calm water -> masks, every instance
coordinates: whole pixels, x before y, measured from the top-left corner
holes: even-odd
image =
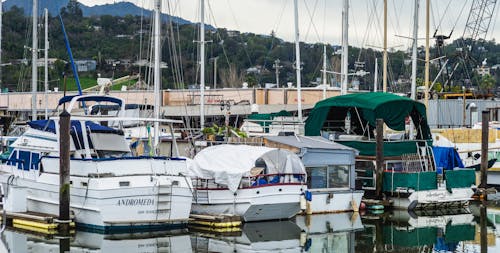
[[[26,253],[65,252],[61,249],[70,247],[70,252],[86,253],[93,252],[125,253],[132,252],[148,253],[165,252],[406,252],[500,252],[500,202],[490,201],[486,210],[480,208],[478,204],[473,204],[470,208],[461,210],[441,210],[437,213],[386,212],[382,215],[367,213],[351,213],[305,216],[299,216],[292,221],[252,223],[245,224],[240,231],[228,232],[218,234],[191,229],[186,229],[177,231],[128,234],[106,235],[78,231],[74,237],[64,240],[45,238],[6,230],[1,236],[0,252]]]

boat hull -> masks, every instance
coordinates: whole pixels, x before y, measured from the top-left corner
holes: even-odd
[[[154,178],[150,176],[123,176],[125,177],[95,178],[87,178],[83,180],[79,177],[71,177],[72,185],[70,189],[70,208],[77,226],[91,229],[107,231],[116,230],[121,230],[133,227],[138,228],[152,228],[157,226],[164,227],[170,225],[177,227],[188,221],[192,200],[192,193],[183,176],[158,176]],[[17,177],[13,179],[12,174],[2,173],[0,177],[0,181],[7,190],[6,210],[17,212],[29,211],[49,214],[57,216],[59,212],[59,192],[58,175],[54,174],[43,173],[35,179]],[[128,182],[130,185],[120,187],[120,182]],[[16,204],[8,205],[15,202],[8,198],[15,198]],[[171,183],[177,181],[177,186]]]
[[[275,220],[288,219],[296,215],[300,210],[300,196],[305,186],[297,184],[295,185],[274,185],[254,187],[252,188],[239,189],[234,193],[227,189],[196,189],[193,202],[192,213],[197,214],[219,215],[224,214],[239,215],[245,222],[254,221]]]
[[[328,213],[345,212],[359,210],[359,206],[364,193],[364,191],[356,190],[313,190],[312,189],[308,190],[312,193],[312,198],[310,202],[309,207],[308,213]]]
[[[438,189],[421,191],[417,191],[399,194],[394,192],[393,195],[389,197],[393,202],[394,207],[400,209],[405,209],[409,210],[418,209],[435,209],[443,207],[448,207],[453,206],[458,207],[462,206],[467,205],[471,198],[473,194],[473,190],[470,188],[453,188],[450,192],[444,188],[440,188]]]

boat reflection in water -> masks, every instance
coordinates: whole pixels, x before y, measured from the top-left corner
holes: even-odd
[[[192,233],[191,238],[193,247],[196,252],[284,252],[302,252],[301,239],[304,235],[296,224],[291,221],[272,221],[270,222],[255,222],[245,223],[242,228],[241,232],[228,235],[204,233]]]
[[[2,241],[8,252],[17,253],[34,253],[73,252],[77,253],[96,252],[115,252],[119,253],[146,252],[192,252],[190,237],[186,230],[182,230],[168,233],[162,232],[134,233],[132,234],[102,234],[79,231],[78,230],[74,238],[69,239],[69,249],[64,250],[66,242],[64,240],[43,238],[11,231],[4,231],[2,234]]]
[[[363,231],[363,225],[358,212],[348,212],[346,213],[324,214],[301,216],[296,216],[296,223],[302,230],[306,232],[306,241],[304,244],[304,252],[354,252],[355,246],[355,235],[356,231]]]
[[[369,215],[363,222],[366,229],[365,233],[358,235],[356,248],[356,252],[422,252],[426,251],[443,252],[462,252],[466,249],[472,249],[466,252],[479,252],[479,232],[480,228],[477,220],[468,208],[450,211],[446,209],[446,213],[419,213],[403,211],[396,211],[390,212],[378,217],[380,219],[370,219]]]

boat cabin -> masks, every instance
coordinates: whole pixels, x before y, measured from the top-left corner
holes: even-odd
[[[329,140],[319,136],[310,137],[308,136],[269,136],[264,139],[265,145],[269,147],[287,149],[298,155],[304,164],[308,178],[307,182],[308,190],[311,194],[310,203],[310,208],[312,213],[336,212],[349,211],[357,208],[360,203],[363,191],[355,189],[356,172],[355,171],[355,159],[359,152],[355,149],[349,147]]]

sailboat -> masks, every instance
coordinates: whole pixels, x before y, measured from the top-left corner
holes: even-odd
[[[155,118],[127,118],[110,115],[106,116],[80,115],[71,117],[70,145],[70,208],[77,226],[107,232],[135,228],[179,227],[186,223],[189,217],[192,202],[191,183],[187,174],[186,160],[178,157],[140,156],[133,156],[122,130],[107,126],[109,122],[137,120],[171,125],[180,122]],[[30,128],[11,145],[12,151],[6,162],[0,165],[0,182],[6,191],[6,202],[3,209],[9,212],[34,212],[57,216],[59,208],[59,149],[60,145],[59,132],[59,117],[53,117],[47,120],[36,120],[28,123]],[[124,100],[109,96],[83,95],[65,96],[59,101],[59,105],[67,104],[66,108],[69,113],[75,112],[80,106],[95,104],[110,104],[120,107],[120,112],[124,112]],[[155,8],[156,38],[159,43],[159,23],[160,1],[157,0]]]

